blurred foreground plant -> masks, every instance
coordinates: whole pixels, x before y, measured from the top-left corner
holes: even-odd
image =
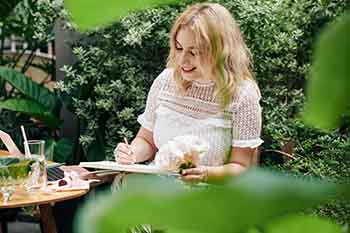
[[[224,183],[195,188],[189,188],[175,179],[155,176],[135,175],[130,175],[122,190],[115,195],[102,196],[97,200],[92,201],[81,211],[76,226],[79,233],[101,233],[124,232],[130,227],[143,223],[148,223],[169,233],[208,233],[227,232],[234,233],[247,232],[248,229],[255,228],[267,233],[277,232],[300,233],[310,232],[327,233],[342,233],[340,226],[327,220],[308,216],[299,217],[294,215],[300,211],[337,198],[350,200],[350,194],[349,183],[335,184],[325,181],[308,181],[290,177],[260,169],[253,169],[237,178],[228,178]]]

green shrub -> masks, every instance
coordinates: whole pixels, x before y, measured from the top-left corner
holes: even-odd
[[[54,39],[54,27],[57,18],[67,18],[67,13],[63,7],[63,2],[50,0],[46,1],[24,0],[20,1],[5,1],[2,5],[1,10],[4,10],[6,14],[0,16],[0,125],[0,129],[9,133],[17,145],[23,150],[23,140],[19,126],[24,124],[28,138],[35,139],[46,139],[46,153],[53,155],[53,159],[59,162],[65,162],[67,157],[71,157],[72,145],[67,139],[61,139],[58,133],[58,128],[61,122],[59,118],[61,103],[57,98],[56,93],[50,91],[44,86],[50,76],[54,81],[56,72],[54,59],[42,59],[39,64],[35,59],[37,49],[46,47],[48,43]],[[15,36],[17,40],[27,44],[27,47],[17,45],[16,53],[11,56],[5,54],[5,39],[11,38],[11,36]],[[31,66],[41,70],[49,75],[42,81],[38,84],[28,77],[24,75]],[[0,141],[0,148],[6,147]]]
[[[35,51],[40,48],[47,46],[47,43],[54,39],[54,33],[53,29],[56,18],[64,17],[64,12],[62,8],[62,2],[56,1],[43,1],[24,0],[20,1],[12,1],[11,6],[6,13],[6,17],[1,17],[0,22],[0,65],[9,68],[17,67],[20,72],[25,73],[30,66],[35,65],[33,61]],[[29,137],[44,137],[48,136],[50,132],[46,126],[39,127],[31,120],[31,116],[26,115],[15,111],[11,111],[4,108],[0,110],[0,129],[10,133],[17,145],[22,145],[22,138],[19,126],[23,125],[25,126]],[[9,88],[4,88],[9,84],[5,76],[0,79],[0,102],[15,98],[22,98],[26,96],[14,88],[9,91]],[[12,56],[6,56],[4,53],[5,50],[4,45],[5,38],[9,38],[14,35],[23,42],[27,42],[27,48],[17,48],[17,52]],[[50,63],[35,66],[49,74],[55,75],[55,66]],[[25,55],[25,51],[29,51],[34,54]],[[4,147],[0,141],[0,148]],[[3,3],[8,7],[10,4]]]
[[[166,7],[159,9],[152,9],[131,15],[120,22],[104,30],[91,33],[85,38],[73,45],[73,51],[78,61],[73,67],[63,66],[66,76],[65,83],[58,83],[58,87],[63,93],[69,108],[77,115],[80,121],[81,131],[80,142],[84,149],[85,160],[99,160],[112,155],[112,151],[116,145],[124,136],[131,138],[135,133],[139,126],[136,120],[137,115],[143,111],[148,91],[153,80],[164,68],[168,50],[168,31],[177,14],[178,7]],[[98,154],[93,152],[99,150]]]
[[[265,142],[262,149],[263,165],[282,170],[286,170],[298,176],[330,177],[337,180],[341,178],[350,178],[349,154],[350,144],[349,120],[344,119],[344,124],[337,130],[328,134],[306,127],[299,116],[305,101],[304,87],[309,69],[313,44],[321,28],[350,7],[346,0],[317,1],[309,0],[300,1],[286,0],[280,1],[240,0],[236,1],[222,0],[218,2],[226,6],[233,14],[240,24],[246,41],[253,54],[255,74],[263,95],[262,102],[264,121],[262,136]],[[139,127],[135,119],[143,110],[148,90],[153,80],[165,66],[168,49],[168,32],[178,13],[182,11],[186,5],[195,1],[187,1],[181,4],[152,9],[132,14],[107,28],[89,34],[72,45],[78,63],[63,68],[66,74],[66,80],[58,85],[69,107],[80,119],[80,142],[85,151],[80,160],[98,160],[111,157],[113,148],[125,136],[131,138]],[[340,222],[349,222],[347,205],[335,203],[332,207],[327,206],[318,211],[319,214],[334,217]],[[289,140],[294,143],[294,160],[287,160],[274,151],[280,150]]]

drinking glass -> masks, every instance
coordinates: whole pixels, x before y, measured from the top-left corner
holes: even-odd
[[[3,197],[3,203],[6,204],[10,199],[12,194],[15,190],[16,185],[13,181],[15,180],[11,177],[9,177],[3,176],[1,173],[0,178],[0,192],[2,193]]]
[[[28,140],[28,145],[31,156],[36,162],[33,166],[33,167],[30,179],[28,181],[27,185],[30,190],[33,187],[38,186],[42,188],[40,189],[46,190],[47,186],[47,164],[45,156],[45,141],[43,140]]]
[[[0,191],[3,196],[3,203],[7,203],[10,199],[12,194],[17,188],[22,187],[27,183],[28,177],[31,172],[32,165],[36,162],[35,161],[27,158],[15,156],[8,156],[4,157],[0,157]]]

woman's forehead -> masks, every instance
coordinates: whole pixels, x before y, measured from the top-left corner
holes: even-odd
[[[181,46],[189,48],[196,48],[196,38],[194,32],[188,27],[181,27],[177,33],[175,38],[176,42],[180,44]]]

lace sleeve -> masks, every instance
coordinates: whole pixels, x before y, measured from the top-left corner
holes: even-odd
[[[167,75],[168,71],[164,70],[154,81],[152,85],[148,94],[145,110],[142,114],[138,116],[137,120],[141,125],[143,127],[152,132],[153,132],[155,117],[155,112],[157,105],[157,100],[159,93],[160,90],[162,86],[162,80],[161,80],[164,75]]]
[[[243,86],[239,93],[238,103],[236,108],[233,113],[232,140],[232,147],[247,147],[254,148],[258,146],[264,142],[260,138],[262,122],[261,109],[259,102],[260,98],[260,93],[257,87],[254,82],[248,81],[244,81],[246,82]]]

